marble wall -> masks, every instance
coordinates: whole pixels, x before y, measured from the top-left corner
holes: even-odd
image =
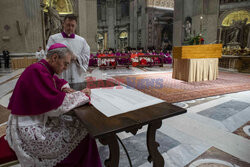
[[[144,0],[136,0],[130,2],[130,42],[130,46],[133,47],[142,47],[146,48],[147,46],[147,22],[148,24],[147,16],[146,7],[147,9],[146,1]]]
[[[153,2],[153,1],[138,0],[134,0],[130,2],[130,46],[133,47],[142,47],[146,49],[146,48],[150,47],[161,48],[162,46],[162,38],[163,34],[162,34],[164,27],[165,29],[168,25],[168,19],[171,19],[172,17],[173,10],[171,8],[173,5],[173,1],[170,0],[166,1],[162,1],[158,0]],[[170,29],[172,32],[172,25]]]
[[[246,1],[242,1],[235,3],[235,2],[220,4],[220,9],[218,23],[218,40],[221,40],[222,43],[226,45],[231,41],[230,37],[230,32],[235,25],[225,26],[222,25],[223,20],[229,15],[235,12],[245,11],[246,12],[250,13],[250,1],[244,0]],[[244,26],[240,26],[241,30],[236,41],[240,43],[241,47],[245,47],[250,48],[250,29],[249,18],[248,20],[248,24],[243,27]],[[242,22],[244,19],[244,15],[242,18],[242,14],[237,14],[240,16],[241,16]],[[233,19],[240,21],[241,20],[237,20],[241,17],[237,17]]]
[[[39,1],[19,0],[11,0],[5,1],[1,0],[0,3],[1,22],[0,23],[0,51],[6,49],[10,52],[35,52],[38,48],[38,47],[43,45],[42,28],[41,16],[40,3]]]
[[[105,33],[107,33],[107,44],[106,48],[123,48],[120,44],[119,33],[124,31],[128,32],[127,46],[135,48],[137,47],[141,47],[145,48],[154,46],[156,48],[160,48],[162,44],[162,33],[163,29],[168,25],[167,20],[160,20],[164,17],[168,19],[172,17],[173,9],[173,0],[159,0],[155,1],[145,0],[134,0],[126,1],[129,8],[129,11],[127,17],[122,17],[123,13],[123,9],[121,6],[126,0],[107,0],[105,1],[98,1],[98,32],[104,36]],[[164,15],[167,14],[167,16]]]
[[[0,1],[0,11],[1,15],[0,30],[0,52],[6,49],[10,51],[10,53],[35,53],[39,46],[46,45],[45,41],[47,40],[43,38],[44,29],[43,31],[41,7],[39,0],[34,1],[26,0],[10,0],[6,1]],[[87,41],[90,46],[92,52],[97,50],[97,45],[95,40],[95,36],[97,31],[97,8],[97,4],[96,0],[76,0],[73,2],[77,4],[77,8],[74,6],[74,12],[78,17],[78,27],[77,31],[79,35],[83,36]]]
[[[99,48],[102,49],[115,48],[119,48],[123,45],[124,45],[119,37],[122,32],[126,32],[129,34],[130,25],[130,21],[129,16],[130,15],[129,10],[130,6],[129,5],[129,1],[121,0],[98,0],[97,3],[97,23],[98,27],[97,32],[101,34],[104,38],[101,42],[101,47],[104,46],[104,48]],[[128,46],[129,44],[130,40],[124,39],[122,40],[126,42]],[[128,38],[130,38],[129,35]]]
[[[97,31],[97,1],[95,0],[78,0],[78,9],[79,7],[78,19],[79,29],[78,27],[79,33],[79,35],[84,37],[89,45],[92,53],[97,51],[97,43],[95,39]]]
[[[175,1],[174,20],[174,41],[173,39],[174,46],[180,46],[183,44],[184,40],[184,30],[185,18],[187,17],[191,17],[192,21],[191,36],[195,36],[201,33],[205,40],[206,45],[207,44],[216,42],[217,36],[217,25],[219,13],[219,0],[177,0]]]

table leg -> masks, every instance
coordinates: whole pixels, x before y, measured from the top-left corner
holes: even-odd
[[[158,150],[159,143],[156,142],[155,139],[156,130],[161,127],[162,123],[162,121],[155,121],[157,122],[153,122],[148,125],[147,138],[147,146],[149,154],[148,161],[151,162],[153,161],[153,167],[163,167],[164,165],[164,160],[161,154]]]
[[[99,139],[100,143],[104,145],[108,145],[109,149],[109,158],[105,160],[104,164],[105,164],[106,167],[118,167],[119,163],[119,157],[120,153],[119,146],[117,139],[117,136],[114,134],[109,134],[111,135],[107,135]]]

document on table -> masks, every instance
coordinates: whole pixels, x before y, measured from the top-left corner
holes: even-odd
[[[137,90],[120,86],[117,87],[102,88],[96,89],[91,89],[91,104],[97,109],[101,112],[108,117],[124,113],[152,105],[164,102],[163,100],[154,97],[143,93]]]

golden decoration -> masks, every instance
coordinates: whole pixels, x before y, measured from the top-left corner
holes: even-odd
[[[124,32],[120,33],[119,38],[125,39],[123,38],[128,38],[128,33],[126,31],[122,31]]]
[[[102,40],[104,38],[102,34],[98,33],[97,34],[97,38],[98,40]]]
[[[59,13],[60,14],[73,14],[73,9],[72,5],[71,0],[43,0],[44,5],[45,3],[44,12],[48,12],[47,8],[50,6],[55,7],[56,9]]]
[[[226,16],[222,22],[222,26],[231,26],[233,24],[233,20],[236,21],[242,20],[242,21],[247,18],[248,19],[247,24],[249,24],[250,22],[250,12],[245,10],[239,10],[241,11],[236,11],[231,13]]]
[[[174,0],[147,0],[147,6],[150,7],[157,7],[170,8],[174,8]]]

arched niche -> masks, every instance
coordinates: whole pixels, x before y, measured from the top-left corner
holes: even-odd
[[[96,36],[97,46],[98,50],[100,50],[104,49],[104,38],[103,34],[99,33],[97,33]]]
[[[232,25],[235,20],[235,22],[240,21],[245,21],[243,20],[247,19],[247,23],[245,24],[249,24],[250,22],[250,12],[245,10],[237,10],[239,11],[234,11],[228,14],[224,17],[222,21],[221,26],[223,26],[227,27]]]
[[[249,10],[241,9],[235,9],[230,11],[226,11],[220,15],[219,24],[219,36],[218,41],[224,45],[224,46],[228,46],[236,48],[243,47],[241,48],[249,47],[250,45],[250,18],[250,12]]]
[[[101,33],[97,33],[97,39],[99,40],[103,40],[104,37],[103,36]]]
[[[120,39],[123,39],[128,38],[128,32],[126,31],[122,31],[119,36]]]
[[[55,8],[61,16],[62,13],[62,15],[65,14],[73,14],[73,9],[71,0],[43,0],[43,2],[45,5],[44,12],[48,12],[47,8],[50,6]]]
[[[126,31],[122,31],[119,35],[119,48],[122,49],[128,46],[128,32]]]

